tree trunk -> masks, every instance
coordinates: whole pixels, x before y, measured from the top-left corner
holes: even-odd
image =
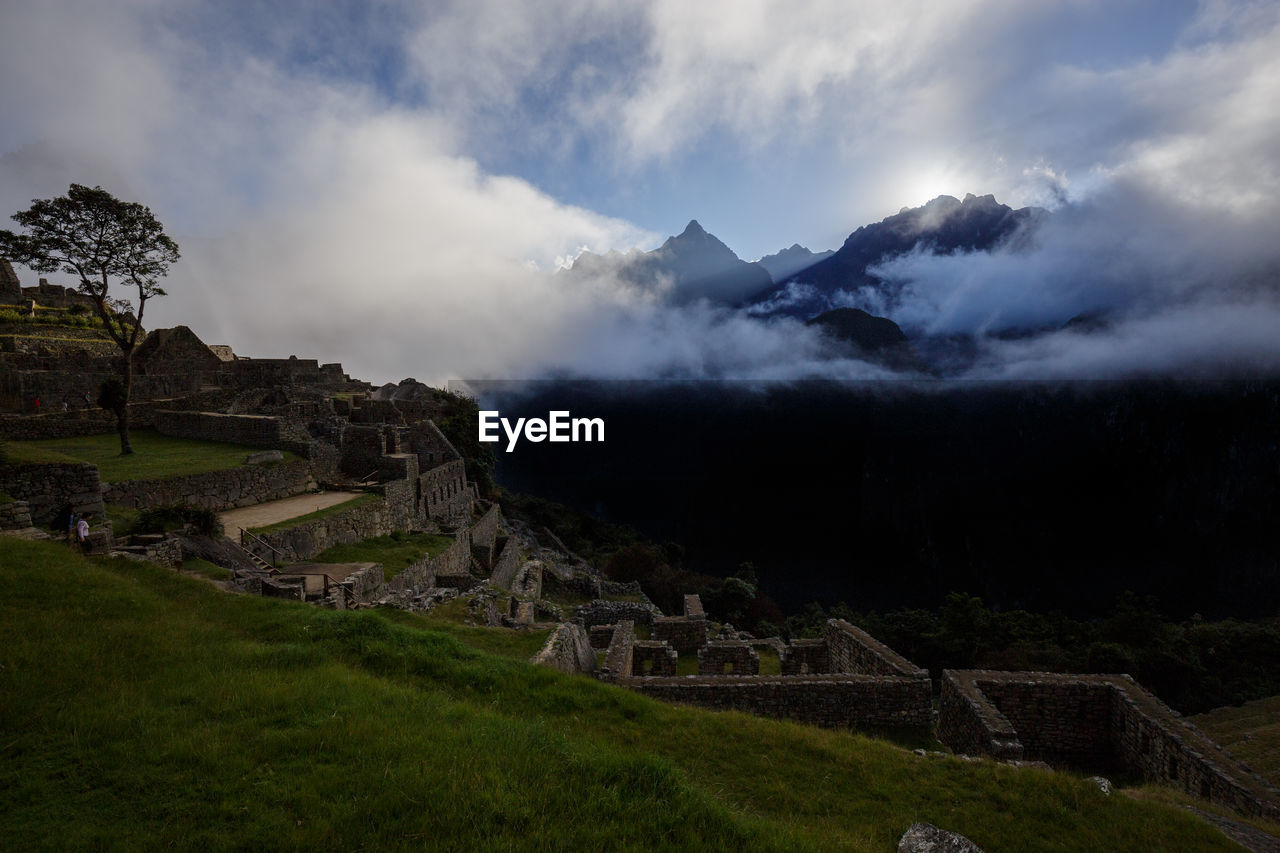
[[[132,351],[124,355],[122,359],[121,378],[123,390],[121,403],[116,411],[117,419],[117,427],[121,444],[121,455],[129,455],[134,452],[131,446],[129,431],[129,404],[131,396],[132,370]]]

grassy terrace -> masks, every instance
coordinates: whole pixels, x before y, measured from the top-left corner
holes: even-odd
[[[535,647],[536,635],[468,628],[447,610],[426,616],[326,611],[293,602],[223,594],[203,580],[125,560],[90,561],[58,544],[0,540],[0,835],[12,849],[120,848],[295,849],[522,849],[891,850],[907,824],[921,819],[964,833],[988,850],[1230,850],[1232,845],[1208,825],[1172,807],[1099,792],[1089,781],[1070,775],[912,754],[880,740],[756,718],[668,706],[624,690],[515,661]],[[466,645],[488,643],[493,655]]]
[[[383,564],[385,580],[390,580],[410,565],[427,557],[436,557],[454,542],[453,537],[422,533],[418,534],[396,534],[373,538],[354,544],[335,545],[312,558],[313,562],[338,563],[361,562],[378,562]],[[353,502],[338,505],[349,508]]]
[[[242,464],[246,456],[262,449],[228,443],[205,441],[166,436],[150,430],[131,430],[131,439],[135,454],[122,457],[119,452],[119,436],[115,433],[71,438],[5,442],[8,461],[16,463],[43,462],[87,462],[98,467],[102,481],[113,482],[174,477],[204,473],[236,467]],[[285,461],[297,458],[293,453],[284,452]]]
[[[300,516],[277,522],[273,524],[258,528],[252,528],[250,532],[258,534],[289,528],[297,525],[319,520],[366,504],[383,501],[383,497],[379,495],[368,493],[344,502]],[[327,562],[340,562],[334,559]]]
[[[1280,695],[1247,703],[1238,707],[1219,708],[1188,719],[1237,758],[1246,762],[1273,785],[1280,786]]]

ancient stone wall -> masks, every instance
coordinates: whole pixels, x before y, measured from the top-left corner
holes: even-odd
[[[99,519],[104,518],[104,508],[97,467],[82,463],[61,464],[14,464],[0,465],[0,490],[13,498],[27,503],[33,524],[40,526],[50,526],[68,504],[78,514],[92,513]]]
[[[818,639],[797,639],[786,645],[779,656],[782,675],[802,675],[826,673],[832,672],[827,641]]]
[[[1068,675],[1044,673],[944,670],[937,737],[956,752],[989,755],[1001,759],[1032,758],[1084,770],[1133,772],[1245,813],[1275,819],[1280,816],[1280,794],[1131,679],[1122,675]]]
[[[397,529],[393,523],[395,515],[386,499],[365,503],[317,520],[258,534],[260,539],[280,553],[281,558],[290,562],[303,561],[334,545],[357,543],[373,537],[388,535]],[[269,562],[273,559],[271,550],[252,538],[247,538],[244,547]]]
[[[510,590],[517,574],[524,562],[522,551],[515,537],[508,537],[503,540],[499,540],[502,544],[497,559],[490,577],[490,583],[502,589]]]
[[[471,547],[473,555],[484,570],[493,572],[496,554],[495,548],[497,535],[502,519],[500,507],[496,503],[491,505],[472,526],[470,530]]]
[[[379,425],[350,424],[346,427],[341,436],[342,445],[341,470],[349,476],[360,479],[376,476],[381,471],[382,465],[381,459],[385,451],[385,439]]]
[[[596,656],[582,627],[574,623],[559,623],[542,649],[531,660],[532,664],[548,666],[563,672],[589,674],[596,670]]]
[[[576,620],[586,628],[604,624],[616,624],[623,620],[628,620],[638,624],[652,625],[656,610],[653,606],[635,602],[627,602],[596,600],[587,604],[581,605],[577,608]]]
[[[392,523],[397,530],[409,530],[421,527],[424,520],[418,512],[414,481],[410,479],[389,480],[379,487],[392,511]]]
[[[0,302],[7,303],[21,303],[24,298],[20,280],[8,259],[0,258]]]
[[[395,402],[388,400],[384,401],[365,398],[357,400],[350,416],[353,423],[371,424],[393,423],[402,425],[405,421],[405,417]]]
[[[998,760],[1022,760],[1023,747],[1013,726],[972,682],[971,672],[945,670],[942,677],[937,735],[939,740],[957,753],[972,755],[989,755]]]
[[[170,534],[136,534],[131,536],[124,542],[115,542],[113,552],[120,552],[167,567],[175,567],[181,565],[183,557],[182,547],[177,536]]]
[[[419,476],[419,488],[427,516],[432,519],[449,520],[469,515],[472,501],[472,492],[466,488],[465,465],[461,460],[451,460],[423,473]]]
[[[535,560],[526,560],[516,573],[511,585],[511,591],[513,595],[534,600],[540,599],[541,595],[543,568],[541,561]]]
[[[189,476],[102,484],[103,502],[134,508],[147,508],[183,503],[211,510],[220,510],[251,505],[296,495],[318,487],[309,463],[303,459],[272,464],[248,465]]]
[[[682,655],[696,652],[707,640],[707,623],[704,619],[681,617],[656,617],[652,624],[652,639],[667,642]]]
[[[605,656],[605,660],[600,670],[600,676],[602,680],[615,682],[630,676],[632,671],[633,648],[636,641],[633,621],[626,619],[618,621]]]
[[[652,639],[666,641],[681,654],[692,654],[704,645],[707,639],[707,624],[700,598],[696,593],[683,596],[684,615],[680,617],[657,617],[652,626]]]
[[[268,416],[240,414],[236,415],[211,412],[163,410],[157,412],[155,424],[157,431],[163,434],[184,438],[224,442],[263,448],[284,449],[280,418]]]
[[[32,521],[29,504],[24,500],[12,500],[5,503],[0,503],[0,529],[10,530],[15,529],[24,529],[32,526]]]
[[[225,367],[239,387],[263,387],[305,385],[321,385],[323,380],[318,362],[313,359],[301,359],[292,357],[285,359],[247,358],[225,363]]]
[[[620,684],[657,699],[719,710],[732,710],[833,728],[905,728],[927,731],[932,724],[930,683],[926,679],[840,674],[799,677],[749,677],[727,676],[623,679]]]
[[[74,410],[64,413],[55,410],[38,416],[17,415],[11,414],[0,416],[0,440],[32,440],[75,437],[115,432],[117,424],[114,414],[96,407],[91,409]],[[148,428],[154,424],[153,404],[132,404],[130,408],[130,428]]]
[[[592,648],[602,650],[607,649],[612,641],[616,625],[610,624],[608,625],[594,625],[589,630],[589,640]]]
[[[1118,769],[1112,759],[1111,738],[1111,687],[1088,679],[1055,679],[1051,681],[1034,682],[988,681],[979,683],[982,691],[1018,734],[1025,759],[1046,762],[1075,769],[1109,773]]]
[[[380,563],[376,563],[351,573],[341,580],[338,585],[343,591],[347,607],[351,608],[358,604],[367,604],[379,596],[384,590],[384,568]]]
[[[825,631],[825,638],[828,649],[830,672],[856,673],[921,678],[928,678],[928,673],[862,630],[842,619],[828,619]]]
[[[403,453],[390,453],[380,457],[378,461],[378,479],[383,480],[415,480],[419,475],[418,461],[416,455]]]
[[[435,559],[437,574],[459,574],[469,572],[471,559],[468,537],[463,534],[459,534],[452,545]]]
[[[461,455],[453,446],[433,422],[429,420],[420,420],[408,427],[405,442],[407,451],[415,453],[419,456],[420,466],[423,470],[428,470],[450,461],[461,460]],[[403,404],[397,404],[403,409]]]
[[[718,675],[759,675],[759,655],[749,644],[739,641],[711,641],[698,650],[699,676]]]
[[[632,647],[632,670],[630,674],[635,677],[674,677],[677,671],[678,653],[665,641],[636,641]]]

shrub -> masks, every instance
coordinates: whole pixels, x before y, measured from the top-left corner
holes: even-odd
[[[135,533],[159,533],[179,529],[189,524],[197,534],[208,536],[220,536],[223,532],[223,526],[216,512],[184,503],[151,508],[139,513],[133,528]]]

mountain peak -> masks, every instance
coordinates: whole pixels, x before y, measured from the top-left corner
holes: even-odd
[[[705,236],[707,233],[696,219],[691,219],[686,227],[680,236],[685,237]]]

